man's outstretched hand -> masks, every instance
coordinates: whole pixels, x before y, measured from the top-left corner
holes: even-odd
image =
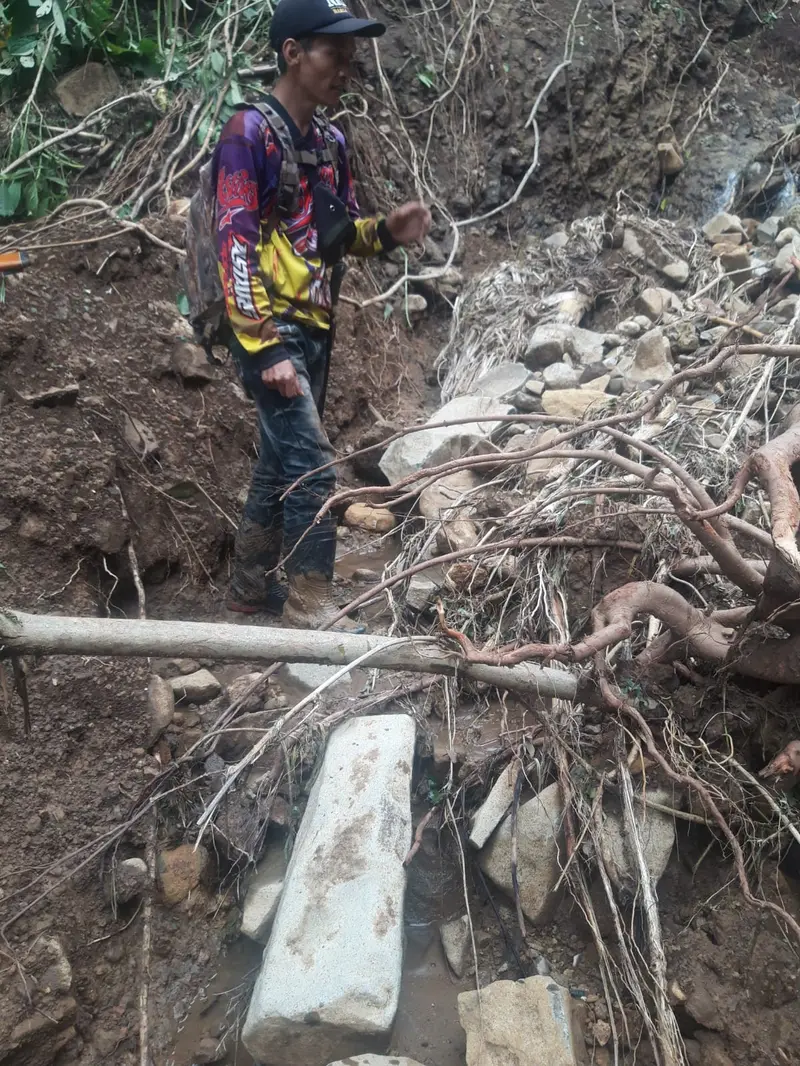
[[[400,245],[407,245],[422,241],[428,234],[431,224],[431,213],[424,203],[418,201],[407,203],[391,211],[386,219],[386,224],[393,239]]]
[[[294,366],[291,360],[287,358],[262,371],[262,382],[268,388],[277,390],[284,398],[289,399],[304,395]]]

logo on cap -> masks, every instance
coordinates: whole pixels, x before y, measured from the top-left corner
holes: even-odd
[[[349,12],[346,6],[339,0],[327,0],[327,5],[334,14],[340,14],[349,15]]]

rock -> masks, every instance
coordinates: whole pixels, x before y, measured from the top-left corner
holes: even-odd
[[[544,384],[549,389],[575,388],[579,383],[579,376],[573,368],[562,362],[557,362],[545,367],[543,374]]]
[[[175,692],[172,685],[158,675],[153,675],[150,680],[147,695],[149,719],[149,727],[145,745],[147,749],[151,748],[171,723],[175,709]]]
[[[399,311],[413,322],[421,319],[428,307],[428,303],[424,296],[414,293],[409,293],[399,305]]]
[[[791,259],[796,257],[800,258],[800,240],[795,240],[783,247],[778,253],[772,265],[772,276],[778,279],[782,278],[786,273],[790,271],[792,266]],[[798,272],[795,268],[795,278]]]
[[[17,1024],[10,1033],[4,1028],[0,1052],[7,1063],[17,1066],[48,1066],[59,1059],[59,1054],[77,1035],[75,1027],[71,1023],[76,1020],[77,1002],[69,996],[58,996],[47,1000],[46,1005],[40,1008]],[[10,1010],[10,1004],[4,1003],[5,1007]]]
[[[164,901],[168,904],[175,904],[185,899],[200,885],[210,870],[211,862],[209,854],[201,844],[195,849],[193,845],[185,844],[173,849],[160,852],[157,858],[157,872],[159,885]]]
[[[471,514],[472,506],[467,497],[481,485],[481,479],[473,470],[465,469],[444,476],[425,487],[420,494],[418,504],[420,513],[430,521],[440,520],[449,509],[459,507],[459,514]]]
[[[796,295],[790,295],[781,300],[770,309],[770,313],[782,322],[787,323],[791,322],[797,310],[797,305],[799,297]]]
[[[662,175],[667,176],[673,176],[680,172],[684,166],[684,161],[680,151],[675,143],[671,141],[657,144],[657,152]]]
[[[206,1036],[199,1041],[191,1057],[192,1066],[213,1066],[225,1062],[227,1056],[223,1042],[212,1037]]]
[[[660,267],[661,274],[674,284],[678,286],[684,286],[689,279],[690,273],[689,264],[682,260],[675,260]]]
[[[531,371],[521,363],[511,362],[502,364],[485,373],[473,386],[472,391],[475,395],[497,400],[507,399],[526,385],[531,376]]]
[[[415,722],[405,714],[391,714],[354,718],[332,731],[295,843],[285,882],[285,889],[250,1002],[242,1036],[243,1045],[255,1059],[290,1066],[308,1066],[358,1054],[363,1047],[389,1040],[398,1004],[403,958],[403,911],[406,877],[403,861],[411,842],[410,786],[415,746]]]
[[[202,704],[208,702],[218,696],[222,690],[222,686],[216,678],[209,670],[202,668],[193,673],[173,678],[169,682],[177,702],[182,704],[189,703]]]
[[[197,345],[187,341],[178,344],[173,348],[171,358],[171,369],[187,383],[201,385],[216,381],[216,374],[208,359],[204,349]]]
[[[541,396],[545,390],[545,385],[543,380],[531,378],[525,385],[525,391],[536,397],[541,397]]]
[[[337,673],[342,668],[334,666],[328,666],[319,664],[285,663],[280,668],[277,674],[278,681],[284,687],[289,688],[293,687],[301,689],[304,694],[311,692]],[[325,690],[328,696],[340,696],[350,693],[353,683],[351,674],[346,673],[338,681]]]
[[[791,227],[800,231],[800,210],[797,209],[799,205],[796,203],[788,209],[783,217],[782,225],[785,227]]]
[[[441,295],[448,299],[454,299],[462,292],[464,285],[464,278],[462,273],[457,267],[450,267],[441,275],[435,280],[436,287]]]
[[[561,853],[563,805],[558,787],[555,783],[519,806],[517,819],[518,855],[517,868],[520,900],[523,911],[533,924],[539,924],[548,920],[559,901],[559,896],[554,890],[560,876],[559,857]],[[493,882],[513,897],[513,888],[511,876],[511,815],[505,818],[480,854],[479,860],[482,870]]]
[[[520,981],[497,981],[478,991],[463,992],[458,997],[459,1020],[467,1036],[466,1066],[577,1066],[582,1060],[583,1041],[573,1012],[571,994],[549,977],[536,976]]]
[[[254,875],[248,883],[243,910],[241,933],[254,941],[266,945],[283,889],[286,870],[286,861],[283,848],[273,847],[265,859],[260,862]]]
[[[392,512],[386,508],[379,507],[357,502],[350,505],[344,513],[344,524],[350,527],[370,532],[387,533],[393,530],[396,526],[396,519]]]
[[[55,94],[60,104],[71,116],[83,118],[103,105],[119,96],[121,92],[119,82],[111,66],[95,62],[87,62],[62,77],[55,86]]]
[[[92,1034],[92,1045],[102,1058],[108,1058],[114,1054],[120,1045],[127,1037],[127,1030],[123,1028],[121,1029],[111,1029],[95,1028]]]
[[[474,815],[469,841],[474,848],[480,850],[509,811],[513,798],[516,778],[518,771],[518,764],[516,760],[512,760],[498,777],[486,799]]]
[[[170,220],[177,221],[184,221],[190,209],[191,202],[190,198],[182,197],[170,201],[167,210],[167,216]]]
[[[146,892],[150,884],[150,877],[147,865],[143,859],[136,857],[132,857],[115,864],[104,886],[106,897],[112,904],[124,904]]]
[[[466,974],[470,964],[472,947],[469,920],[469,916],[465,915],[458,919],[444,923],[440,927],[440,933],[443,947],[448,964],[456,977],[461,978]]]
[[[751,263],[749,253],[746,247],[729,246],[719,257],[720,264],[725,272],[735,284],[739,284],[746,280],[750,277]]]
[[[639,312],[647,321],[645,329],[649,329],[651,323],[657,320],[666,313],[670,312],[681,313],[682,305],[677,296],[668,289],[654,287],[647,287],[636,297],[636,307]],[[633,321],[640,325],[638,319]]]
[[[436,535],[436,546],[438,554],[448,554],[452,552],[466,550],[477,545],[480,539],[480,533],[476,523],[467,518],[457,518],[443,522]]]
[[[610,1024],[603,1020],[598,1020],[593,1023],[591,1027],[591,1032],[594,1042],[599,1046],[603,1047],[609,1043],[612,1035],[612,1030]]]
[[[671,350],[669,342],[660,328],[655,328],[644,334],[637,343],[633,362],[626,375],[629,380],[635,383],[650,381],[666,381],[673,375],[674,369],[670,359]]]
[[[239,713],[243,715],[258,712],[264,708],[264,686],[260,686],[256,691],[248,696],[245,695],[263,675],[257,671],[240,675],[233,679],[226,687],[226,694],[230,703],[237,703],[239,707]]]
[[[682,319],[669,328],[668,333],[668,338],[672,349],[682,354],[690,354],[696,351],[699,346],[699,340],[696,330],[690,321]]]
[[[601,391],[591,389],[576,388],[547,391],[542,398],[542,408],[546,414],[571,418],[582,419],[590,408],[599,404],[607,402],[607,396]]]
[[[262,700],[262,710],[241,714],[236,717],[233,724],[235,728],[220,734],[217,740],[217,750],[222,757],[229,760],[239,758],[264,736],[265,732],[274,724],[276,716],[274,710],[263,709],[263,697]]]
[[[429,424],[462,419],[477,419],[460,425],[435,429],[425,429],[397,440],[390,444],[380,462],[380,468],[388,480],[392,484],[417,471],[453,459],[461,458],[481,441],[486,441],[502,424],[492,420],[494,416],[504,416],[513,413],[513,406],[486,397],[463,396],[452,400],[443,407],[429,420]]]
[[[719,1008],[709,985],[715,984],[714,980],[709,983],[696,978],[693,988],[688,995],[684,1006],[687,1012],[702,1029],[722,1031],[724,1027]]]
[[[616,887],[633,895],[637,893],[639,882],[638,868],[631,852],[620,806],[618,800],[607,798],[603,807],[603,831],[601,842],[603,857],[610,877]],[[646,808],[635,803],[644,857],[653,883],[657,883],[667,866],[675,840],[675,834],[673,818],[651,808]],[[673,801],[672,793],[649,788],[647,797],[668,806]]]
[[[350,1056],[345,1060],[340,1060],[334,1063],[330,1063],[329,1066],[421,1066],[420,1063],[405,1056],[387,1056],[372,1054],[366,1054],[362,1055]]]
[[[792,227],[786,227],[779,232],[775,238],[774,243],[778,248],[782,248],[800,237],[800,233]]]
[[[734,1066],[733,1060],[726,1052],[723,1038],[711,1032],[700,1031],[695,1033],[695,1040],[700,1044],[701,1055],[698,1061],[703,1066]]]
[[[157,454],[159,450],[159,443],[151,429],[143,422],[134,416],[124,413],[123,434],[126,442],[141,461]]]
[[[757,245],[768,245],[773,244],[780,230],[781,221],[779,216],[770,216],[758,225],[755,236]]]
[[[63,386],[57,386],[32,394],[18,393],[20,400],[33,408],[44,407],[71,406],[77,401],[79,394],[79,384],[73,383]]]
[[[526,481],[529,488],[534,488],[559,477],[568,470],[571,460],[554,457],[543,456],[530,459],[526,464]],[[560,430],[553,428],[540,433],[532,440],[528,440],[526,448],[533,446],[548,445],[559,436]],[[563,390],[558,390],[557,395],[563,395]]]
[[[642,331],[642,327],[635,319],[631,318],[619,323],[615,330],[617,332],[625,337],[638,337]]]
[[[43,936],[36,943],[32,959],[27,960],[29,966],[36,974],[36,980],[39,992],[47,995],[68,993],[72,986],[72,969],[61,941],[55,936]]]
[[[565,354],[582,364],[601,361],[606,341],[605,335],[569,324],[552,322],[537,327],[530,340],[524,358],[525,364],[532,369],[541,369],[562,359]]]
[[[431,570],[414,575],[410,578],[406,594],[406,603],[413,611],[422,612],[432,605],[443,583],[443,579],[436,580],[430,576]]]
[[[623,238],[622,251],[626,254],[638,260],[643,260],[645,257],[645,252],[635,232],[631,229],[625,228]]]
[[[715,216],[707,223],[702,227],[702,231],[709,243],[714,244],[725,234],[731,232],[743,232],[741,222],[738,216],[725,213],[720,213]]]
[[[549,237],[545,238],[543,243],[548,247],[554,250],[560,250],[566,248],[569,243],[569,236],[565,231],[559,230],[550,235]]]

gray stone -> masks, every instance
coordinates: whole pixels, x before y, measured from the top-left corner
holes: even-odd
[[[209,362],[204,349],[197,345],[190,342],[181,342],[174,347],[171,358],[171,368],[185,383],[201,385],[216,381],[217,377],[216,372]]]
[[[543,380],[532,378],[525,384],[525,390],[532,395],[536,397],[541,397],[545,390],[545,385]]]
[[[60,104],[70,115],[82,118],[120,95],[120,82],[111,66],[95,62],[88,62],[64,75],[58,82],[55,89],[55,94]]]
[[[472,945],[468,915],[464,915],[460,918],[440,925],[440,933],[443,947],[447,961],[455,976],[461,979],[466,973],[470,965]]]
[[[507,399],[526,385],[531,375],[531,371],[521,363],[511,362],[497,366],[482,376],[475,384],[472,390],[474,395],[500,400]]]
[[[461,396],[450,401],[429,419],[429,424],[452,420],[467,419],[477,419],[460,425],[435,429],[425,429],[398,439],[388,446],[379,464],[388,481],[393,484],[405,477],[422,469],[453,459],[461,458],[481,441],[490,437],[501,424],[492,418],[513,413],[513,406],[486,397],[472,396]]]
[[[739,217],[737,216],[725,213],[720,213],[715,216],[707,223],[702,227],[702,231],[709,243],[714,244],[726,233],[740,233],[744,232]]]
[[[525,470],[527,487],[533,488],[554,480],[566,472],[569,468],[570,460],[552,456],[534,457],[527,461]],[[528,442],[527,447],[549,445],[558,437],[560,430],[553,428],[544,431],[537,435],[534,440]],[[555,395],[562,396],[564,391],[558,391]]]
[[[639,883],[638,867],[630,846],[620,805],[618,800],[606,797],[603,807],[603,831],[601,839],[602,855],[610,877],[617,888],[635,894]],[[645,860],[653,883],[657,883],[667,866],[675,840],[674,819],[670,816],[636,802],[635,808]],[[666,806],[674,802],[672,794],[666,791],[652,789],[647,794],[649,798]]]
[[[539,924],[548,920],[560,900],[555,888],[560,876],[559,858],[561,853],[563,805],[558,786],[554,783],[519,807],[517,821],[517,868],[520,900],[523,911],[533,924]],[[513,898],[513,888],[511,872],[511,819],[509,814],[503,821],[479,856],[481,868],[493,882]]]
[[[575,388],[579,383],[579,375],[573,368],[562,362],[558,362],[549,365],[544,369],[543,374],[544,383],[548,389],[552,389]]]
[[[670,359],[671,350],[669,342],[660,328],[656,328],[649,331],[642,336],[637,343],[633,362],[626,375],[629,380],[635,383],[647,381],[666,381],[673,375],[674,369]]]
[[[33,965],[37,972],[37,985],[40,992],[48,994],[58,993],[65,994],[71,989],[73,977],[70,963],[60,940],[54,936],[42,936],[36,943],[34,951]]]
[[[792,227],[786,227],[779,232],[776,237],[774,242],[777,248],[781,248],[799,238],[800,238],[800,233]]]
[[[175,708],[175,692],[172,684],[157,675],[153,675],[150,680],[147,694],[149,718],[149,728],[145,748],[151,748],[171,723]]]
[[[286,871],[286,859],[282,848],[273,847],[265,859],[260,862],[254,875],[248,884],[243,910],[241,930],[242,934],[259,943],[266,944],[282,893]]]
[[[624,231],[622,246],[622,251],[633,258],[640,260],[645,259],[645,252],[641,244],[637,235],[633,230],[626,228]]]
[[[564,355],[568,355],[581,364],[588,364],[601,361],[606,341],[605,335],[569,324],[552,322],[537,327],[532,336],[524,357],[525,364],[532,369],[541,369],[555,362],[561,361]]]
[[[194,703],[199,704],[206,703],[220,694],[222,686],[211,672],[204,668],[187,675],[172,678],[169,683],[173,691],[176,702],[181,703]]]
[[[424,296],[418,294],[410,293],[399,303],[399,312],[404,315],[407,315],[412,322],[420,319],[428,308],[428,303]]]
[[[725,273],[737,285],[748,279],[750,275],[751,263],[749,253],[746,247],[740,246],[729,246],[719,257],[719,261]]]
[[[794,256],[800,258],[800,238],[786,245],[779,251],[772,265],[772,275],[777,278],[782,278],[792,267],[791,260]],[[795,275],[798,273],[795,268]]]
[[[680,320],[669,328],[668,335],[671,345],[678,353],[685,354],[690,354],[697,350],[699,346],[699,340],[695,328],[691,322],[686,320]]]
[[[787,323],[791,322],[797,310],[797,305],[799,297],[796,295],[789,295],[777,303],[770,309],[770,313],[782,322]]]
[[[123,434],[126,442],[139,459],[143,460],[158,454],[159,444],[155,435],[146,423],[134,416],[125,413],[123,424]]]
[[[626,337],[638,337],[642,331],[642,327],[635,318],[629,318],[618,324],[616,331]]]
[[[345,1060],[339,1060],[328,1065],[330,1066],[423,1066],[420,1063],[405,1056],[386,1056],[374,1054],[365,1054],[363,1055],[350,1056]]]
[[[690,272],[689,264],[682,260],[676,260],[666,264],[660,268],[661,274],[674,284],[678,286],[685,285],[689,278]]]
[[[114,866],[105,883],[105,891],[107,899],[112,903],[124,904],[146,892],[150,884],[150,875],[145,861],[137,856],[123,860]]]
[[[420,494],[418,502],[419,512],[430,521],[441,520],[444,513],[453,508],[458,508],[458,513],[464,515],[470,514],[473,506],[468,497],[481,485],[481,479],[474,471],[466,469],[453,472],[438,479],[424,488]]]
[[[469,838],[470,844],[477,849],[483,848],[490,836],[507,814],[512,804],[518,767],[517,761],[513,760],[506,767],[496,780],[489,794],[475,814]]]
[[[341,667],[307,663],[285,663],[280,668],[276,676],[282,686],[299,688],[306,694],[316,689],[339,671]],[[348,672],[326,690],[326,694],[338,696],[350,693],[353,682],[351,676]]]
[[[781,220],[779,216],[770,216],[758,225],[756,232],[756,242],[760,245],[768,245],[773,244],[777,235],[780,230]]]
[[[582,419],[590,408],[607,400],[606,394],[599,390],[580,388],[547,391],[542,398],[542,407],[545,413],[556,416],[571,418]]]
[[[248,1010],[242,1036],[243,1044],[254,1059],[294,1066],[336,1061],[360,1053],[365,1046],[389,1039],[398,1004],[403,958],[403,911],[406,877],[403,861],[411,842],[410,786],[415,744],[415,721],[407,715],[379,715],[352,719],[332,732],[296,840],[285,881],[285,887]]]
[[[569,243],[569,236],[565,231],[561,230],[555,232],[545,239],[543,243],[547,246],[555,250],[560,250],[565,248]]]
[[[406,603],[413,610],[421,612],[431,606],[444,582],[443,577],[436,580],[430,576],[432,571],[428,570],[414,575],[410,578],[406,594]]]
[[[642,291],[636,299],[636,308],[647,321],[646,329],[650,329],[650,323],[659,319],[668,312],[680,313],[682,309],[682,304],[676,295],[669,290],[657,287],[648,287]],[[637,318],[635,321],[641,325],[641,321]]]
[[[466,1066],[577,1066],[582,1060],[583,1042],[568,989],[559,986],[550,976],[534,976],[521,981],[497,981],[478,991],[462,992],[458,998],[459,1020],[467,1035]]]

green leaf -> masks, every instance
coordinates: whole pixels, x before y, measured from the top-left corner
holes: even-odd
[[[238,81],[234,80],[232,82],[229,90],[225,97],[225,102],[233,107],[244,102],[244,98],[241,91]]]
[[[434,89],[434,84],[433,80],[430,75],[425,72],[417,72],[417,77],[420,82],[426,87],[430,89]]]
[[[383,314],[383,318],[385,322],[388,318],[393,314],[393,307],[390,303],[386,303],[384,307]]]
[[[212,51],[210,54],[210,63],[213,70],[217,75],[221,75],[224,73],[226,65],[225,57],[219,51]]]
[[[39,189],[36,182],[30,182],[25,188],[25,204],[29,215],[37,216],[39,207]]]
[[[185,293],[181,292],[176,299],[176,303],[180,313],[184,316],[188,316],[190,308],[188,298]]]
[[[7,43],[7,50],[9,55],[19,57],[33,54],[35,50],[37,42],[36,36],[24,36],[16,37],[12,36]]]
[[[67,36],[66,25],[63,12],[58,1],[59,0],[52,0],[52,15],[56,30],[63,43],[67,43]]]
[[[19,205],[22,193],[22,187],[20,182],[16,181],[9,182],[0,182],[0,217],[9,217],[13,216]]]

